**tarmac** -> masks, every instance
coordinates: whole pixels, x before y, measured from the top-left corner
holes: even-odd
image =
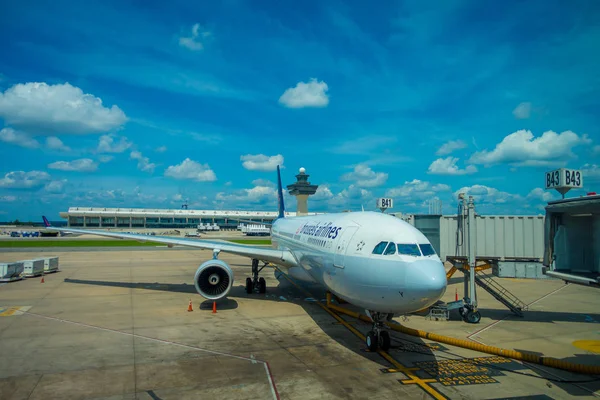
[[[265,268],[261,274],[267,281],[267,294],[245,294],[244,282],[250,271],[250,259],[221,253],[234,270],[236,280],[228,298],[217,302],[217,311],[194,290],[193,277],[198,266],[212,255],[209,251],[180,248],[96,248],[89,252],[60,248],[1,252],[0,261],[5,262],[43,256],[59,256],[60,272],[37,277],[0,285],[0,399],[358,399],[437,398],[460,399],[591,399],[600,397],[600,378],[525,363],[392,332],[392,349],[388,352],[395,364],[378,354],[368,352],[364,343],[346,325],[365,335],[371,325],[343,315],[344,325],[323,309],[325,294],[322,288],[292,284],[284,278],[276,279],[273,269]],[[396,318],[404,326],[500,347],[534,352],[576,363],[600,365],[600,348],[600,291],[555,280],[501,279],[501,283],[530,306],[523,319],[515,316],[484,291],[478,290],[481,323],[467,325],[454,310],[449,321],[428,319],[419,314]],[[451,279],[443,301],[454,301],[456,288],[462,298],[462,276],[458,272]],[[429,392],[407,380],[405,367],[428,384]],[[191,299],[193,312],[187,311]]]

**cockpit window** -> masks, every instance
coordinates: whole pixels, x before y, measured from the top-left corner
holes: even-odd
[[[383,254],[384,251],[388,243],[389,242],[383,241],[376,245],[372,253],[373,254],[379,254],[379,255]]]
[[[421,253],[417,244],[397,244],[398,250],[398,254],[402,255],[417,256],[421,256]]]
[[[423,255],[425,256],[429,256],[434,255],[436,254],[434,249],[431,244],[419,244],[419,246]]]
[[[390,242],[386,249],[384,253],[384,255],[392,255],[396,253],[396,244],[392,242]]]

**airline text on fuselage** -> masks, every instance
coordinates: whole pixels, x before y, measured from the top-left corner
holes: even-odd
[[[315,225],[306,224],[300,227],[296,233],[297,234],[302,234],[315,237],[327,238],[334,239],[338,236],[339,232],[342,228],[340,227],[333,226],[332,222],[329,222],[323,225],[319,223]]]

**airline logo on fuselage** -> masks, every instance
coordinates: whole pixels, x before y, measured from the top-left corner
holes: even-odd
[[[305,224],[300,227],[295,234],[302,234],[315,237],[334,239],[338,236],[339,232],[343,228],[334,226],[332,222],[329,222],[322,225],[319,223],[315,225]]]

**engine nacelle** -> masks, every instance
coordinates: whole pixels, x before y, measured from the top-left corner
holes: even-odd
[[[221,260],[215,259],[211,259],[201,264],[196,272],[194,280],[195,287],[198,293],[209,300],[217,300],[226,296],[229,292],[233,284],[234,276],[233,272],[227,263]]]

